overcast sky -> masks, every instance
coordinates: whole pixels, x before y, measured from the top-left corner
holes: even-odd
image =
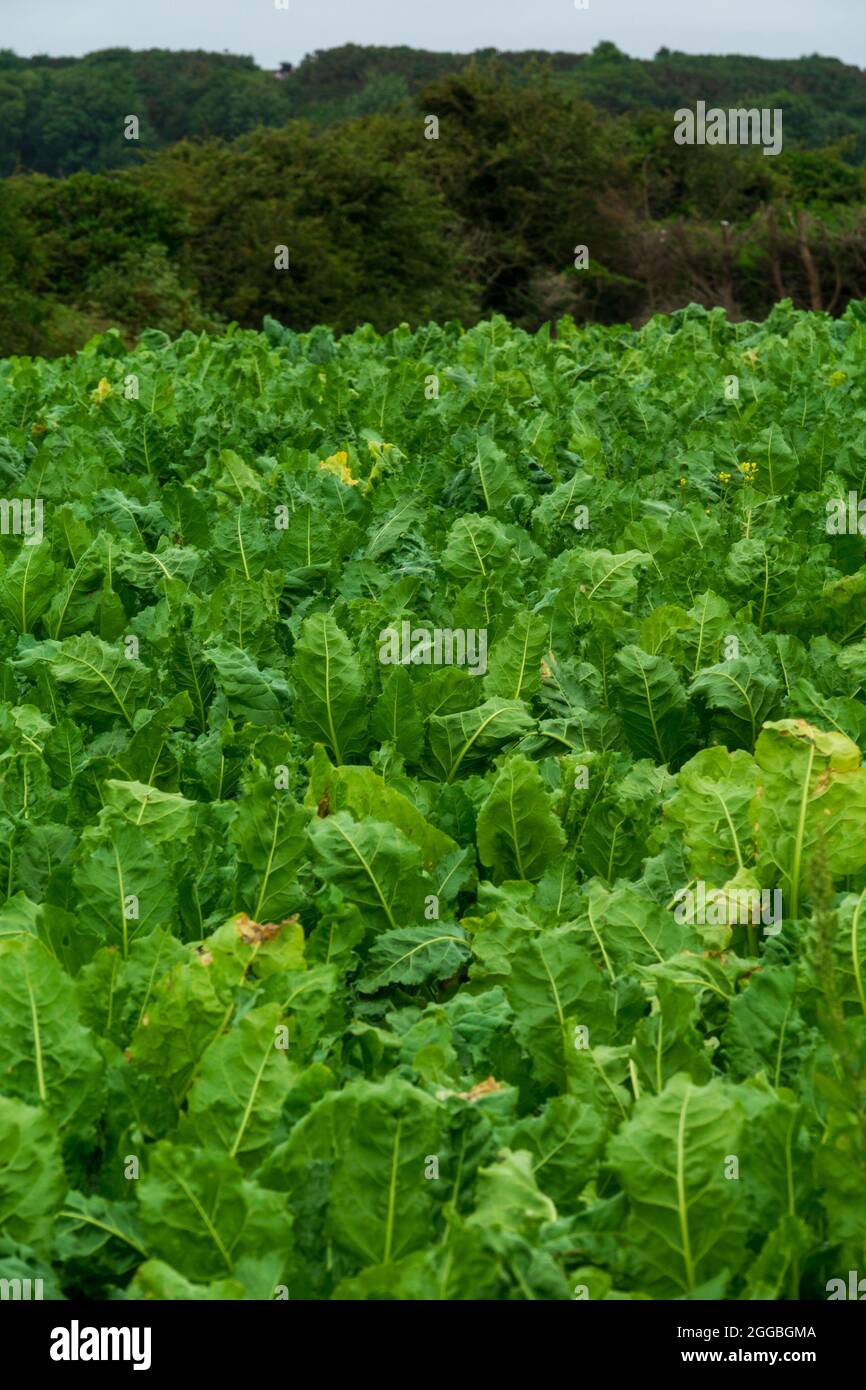
[[[745,53],[773,57],[795,57],[816,52],[866,67],[866,0],[590,0],[587,10],[576,9],[575,0],[288,0],[288,10],[276,9],[274,0],[0,0],[0,45],[22,54],[76,55],[108,47],[226,50],[251,55],[263,66],[274,67],[282,60],[297,62],[306,52],[348,43],[410,46],[463,52],[482,47],[585,51],[607,38],[633,56],[650,57],[661,45],[694,53]]]

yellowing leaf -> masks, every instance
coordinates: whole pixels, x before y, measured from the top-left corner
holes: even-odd
[[[320,461],[319,467],[329,472],[347,486],[358,486],[360,481],[352,476],[348,463],[348,453],[342,450],[324,460]]]

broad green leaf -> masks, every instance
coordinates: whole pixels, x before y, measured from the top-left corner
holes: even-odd
[[[152,845],[182,841],[191,833],[195,804],[177,793],[168,793],[137,781],[125,781],[106,779],[103,790],[105,804],[115,812],[118,820],[132,827],[144,829]]]
[[[592,956],[581,942],[581,934],[568,926],[525,938],[517,947],[505,989],[515,1016],[515,1033],[531,1060],[532,1068],[541,1083],[566,1090],[569,1067],[582,1037],[574,1032],[579,1027],[587,1029],[589,1047],[610,1042],[614,1031],[612,1003]]]
[[[507,1142],[510,1149],[527,1151],[531,1154],[533,1175],[541,1190],[551,1196],[562,1213],[580,1209],[580,1192],[595,1177],[605,1138],[605,1124],[601,1113],[572,1095],[556,1095],[547,1102],[539,1114],[521,1120],[508,1131]]]
[[[502,526],[491,517],[476,515],[459,517],[452,526],[440,561],[448,574],[457,581],[465,581],[478,578],[487,579],[501,568],[512,553],[512,543]]]
[[[477,1206],[466,1224],[530,1235],[540,1225],[557,1220],[556,1205],[538,1188],[534,1156],[530,1151],[506,1152],[493,1164],[479,1169]]]
[[[280,723],[288,698],[288,690],[283,678],[260,668],[252,657],[241,649],[224,643],[206,646],[201,655],[215,668],[217,686],[225,696],[232,714],[253,724],[272,725]]]
[[[244,1176],[232,1158],[218,1150],[178,1146],[162,1140],[148,1151],[146,1171],[136,1186],[143,1239],[152,1257],[170,1265],[188,1280],[198,1282],[237,1277],[247,1260],[272,1270],[272,1289],[280,1280],[287,1266],[291,1245],[291,1219],[283,1201]]]
[[[336,886],[352,902],[357,904],[371,927],[392,929],[414,925],[422,916],[425,885],[421,873],[421,855],[417,847],[391,824],[371,818],[358,822],[346,812],[339,812],[324,819],[315,818],[309,826],[315,871],[324,882]]]
[[[623,974],[630,974],[637,965],[661,964],[677,953],[697,946],[697,939],[692,929],[677,922],[672,911],[639,893],[629,885],[621,884],[610,890],[593,881],[579,903],[579,912],[575,919],[581,927],[583,942],[612,980]]]
[[[704,1086],[696,1086],[688,1076],[678,1075],[667,1084],[661,1095],[643,1098],[608,1145],[607,1158],[628,1197],[629,1213],[625,1232],[633,1274],[657,1297],[682,1297],[722,1272],[735,1273],[745,1258],[746,1214],[738,1193],[738,1184],[725,1178],[727,1156],[737,1154],[743,1117],[735,1090],[717,1079]]]
[[[405,1301],[473,1301],[483,1298],[495,1298],[508,1276],[500,1261],[485,1245],[483,1231],[462,1226],[452,1221],[446,1239],[437,1245],[383,1265],[369,1266],[352,1278],[342,1280],[333,1293],[335,1299],[357,1300],[386,1299]]]
[[[14,559],[0,574],[0,613],[18,633],[32,633],[35,625],[48,608],[54,596],[58,570],[51,558],[48,544],[24,545]]]
[[[67,638],[62,642],[48,641],[21,647],[14,664],[27,674],[45,670],[71,715],[93,722],[120,722],[131,728],[134,714],[146,699],[152,677],[142,661],[127,658],[123,644],[110,645],[89,633]]]
[[[648,655],[637,646],[627,645],[616,655],[614,679],[617,703],[630,748],[636,757],[647,757],[666,765],[677,759],[692,741],[692,722],[684,689],[675,669],[666,657]]]
[[[242,1300],[246,1297],[244,1287],[238,1280],[218,1279],[206,1284],[197,1284],[187,1279],[162,1261],[148,1259],[138,1268],[128,1290],[128,1296],[130,1300],[187,1301],[223,1301]]]
[[[423,727],[414,692],[411,678],[405,667],[399,666],[390,670],[383,683],[382,692],[373,709],[371,728],[374,736],[382,742],[390,742],[408,761],[418,761],[423,745]]]
[[[861,831],[866,817],[866,770],[861,767],[858,746],[841,733],[827,733],[798,719],[767,723],[756,744],[755,756],[760,772],[751,811],[759,872],[764,883],[782,888],[786,919],[794,920],[800,915],[801,905],[809,890],[810,878],[817,860],[823,860],[832,875],[853,874],[866,865],[866,838]]]
[[[477,843],[481,862],[492,869],[496,879],[515,878],[535,881],[541,877],[550,860],[561,852],[565,839],[561,824],[552,811],[549,799],[536,766],[523,756],[515,754],[502,764],[491,791],[480,811],[477,824]]]
[[[378,936],[367,958],[365,973],[356,985],[361,993],[373,993],[395,983],[411,986],[451,978],[471,957],[465,933],[459,928],[443,923],[431,923],[391,930]]]
[[[327,1234],[337,1247],[349,1253],[356,1267],[389,1263],[430,1244],[436,1228],[434,1184],[424,1178],[426,1157],[440,1151],[443,1112],[429,1096],[393,1076],[384,1083],[355,1082],[319,1101],[296,1128],[289,1141],[285,1160],[294,1169],[316,1163],[331,1164],[327,1213]]]
[[[79,1023],[73,982],[42,943],[31,937],[0,941],[0,1009],[5,1023],[0,1034],[0,1086],[5,1094],[45,1108],[52,1114],[63,1136],[89,1134],[104,1105],[103,1082],[104,1064],[92,1034]]]
[[[720,653],[721,640],[729,630],[731,622],[728,604],[711,590],[706,590],[699,596],[694,604],[688,611],[693,623],[692,629],[683,634],[683,642],[688,652],[690,670],[693,676],[703,667],[711,663]]]
[[[661,1094],[669,1080],[679,1072],[686,1074],[697,1084],[703,1084],[710,1080],[712,1069],[710,1055],[698,1030],[699,1011],[696,997],[660,976],[655,983],[655,997],[651,1014],[637,1022],[631,1053],[640,1094]]]
[[[55,1217],[66,1192],[66,1183],[55,1122],[44,1109],[28,1106],[19,1100],[0,1095],[0,1230],[5,1235],[40,1252],[47,1252],[51,1241]]]
[[[296,879],[298,868],[307,856],[306,828],[308,816],[287,791],[276,788],[273,779],[258,777],[246,782],[230,834],[232,844],[237,846],[241,867],[238,889],[240,902],[256,922],[280,921],[293,910],[297,896]]]
[[[588,622],[594,614],[615,616],[618,611],[636,600],[641,569],[649,563],[650,557],[642,551],[632,550],[616,553],[603,548],[597,550],[575,551],[568,554],[565,564],[573,597],[571,608],[572,615],[577,622]]]
[[[720,885],[750,861],[752,834],[750,819],[750,808],[758,780],[758,769],[751,756],[743,750],[730,751],[718,746],[701,750],[678,771],[676,795],[665,805],[665,817],[680,829],[687,847],[692,875]]]
[[[506,509],[508,503],[518,488],[518,480],[515,470],[508,464],[506,455],[490,436],[479,434],[475,456],[472,466],[478,480],[487,510],[501,515]]]
[[[799,1273],[814,1241],[814,1233],[803,1220],[795,1216],[785,1214],[767,1236],[756,1259],[750,1267],[743,1297],[747,1300],[778,1300],[787,1297],[797,1299],[799,1287]]]
[[[301,634],[296,644],[292,672],[297,691],[296,721],[298,729],[310,739],[325,742],[338,764],[347,761],[363,747],[367,718],[367,700],[361,667],[349,640],[329,614],[319,613],[307,618],[302,625]]]
[[[700,670],[688,689],[689,697],[699,695],[714,713],[714,726],[726,744],[753,749],[760,728],[778,702],[781,690],[780,683],[754,656],[745,656]]]
[[[789,1085],[795,1082],[806,1061],[809,1039],[796,999],[796,971],[793,965],[751,975],[746,989],[732,1001],[729,1018],[721,1038],[729,1070],[734,1077],[745,1079],[763,1071],[772,1086]]]
[[[451,783],[461,770],[520,738],[535,726],[522,701],[490,698],[474,708],[460,713],[432,716],[429,720],[429,740],[432,757],[444,780]]]
[[[189,1094],[184,1134],[207,1146],[219,1146],[245,1168],[252,1168],[269,1148],[282,1106],[291,1084],[287,1050],[280,1045],[281,1012],[277,1005],[266,1005],[243,1016],[234,1028],[208,1046]]]
[[[100,827],[88,827],[82,836],[76,856],[73,881],[79,907],[104,942],[119,946],[125,958],[132,940],[170,922],[176,891],[170,868],[170,860],[164,847],[154,844],[143,832],[126,823],[117,825],[108,823]]]
[[[329,815],[344,809],[360,822],[371,817],[392,823],[421,851],[423,867],[431,872],[444,856],[457,850],[456,841],[430,824],[406,796],[386,783],[384,779],[370,768],[358,766],[332,767],[322,749],[317,747],[310,764],[311,774],[306,804],[322,809],[320,813]]]
[[[130,1201],[118,1201],[75,1191],[68,1193],[58,1214],[55,1235],[58,1256],[72,1276],[89,1287],[96,1288],[125,1280],[146,1255],[137,1218],[137,1209],[130,1192]]]

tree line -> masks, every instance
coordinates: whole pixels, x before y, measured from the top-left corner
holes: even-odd
[[[180,139],[117,170],[77,172],[63,179],[19,172],[0,182],[0,353],[57,353],[72,350],[94,333],[115,324],[129,340],[145,326],[175,333],[236,322],[258,327],[265,315],[302,330],[322,321],[343,332],[368,321],[381,331],[398,322],[457,319],[465,324],[497,312],[528,328],[562,317],[636,323],[691,301],[724,305],[732,316],[762,318],[777,298],[835,313],[866,293],[865,175],[851,135],[814,150],[788,141],[778,158],[765,158],[757,147],[675,145],[672,100],[665,110],[606,111],[584,100],[551,69],[528,80],[508,64],[490,61],[439,74],[397,111],[359,115],[328,124],[298,117],[227,139]],[[289,268],[276,268],[284,245]]]
[[[692,55],[661,48],[651,60],[631,58],[609,42],[602,42],[590,53],[499,52],[491,49],[469,54],[431,52],[409,48],[348,45],[312,53],[296,66],[284,61],[271,71],[257,67],[252,57],[196,51],[106,49],[80,58],[24,57],[0,49],[0,176],[19,171],[55,175],[129,167],[144,149],[152,152],[182,139],[235,138],[260,126],[278,127],[297,117],[322,125],[364,115],[393,114],[411,108],[412,99],[432,82],[472,69],[496,67],[524,85],[547,80],[577,98],[613,114],[673,110],[703,96],[709,105],[785,107],[787,139],[814,149],[849,136],[857,159],[866,158],[866,71],[819,54],[794,60],[772,60],[740,55]],[[124,139],[122,119],[134,113],[140,122],[140,143],[134,146]]]

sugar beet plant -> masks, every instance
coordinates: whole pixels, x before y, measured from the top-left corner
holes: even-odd
[[[691,308],[642,328],[516,332],[505,323],[298,336],[276,324],[215,338],[147,333],[131,354],[108,332],[73,359],[1,365],[0,792],[0,1275],[43,1279],[45,1297],[271,1299],[824,1298],[866,1269],[866,769],[866,564],[859,526],[866,469],[866,312],[854,304],[839,321],[781,306],[760,326]]]

